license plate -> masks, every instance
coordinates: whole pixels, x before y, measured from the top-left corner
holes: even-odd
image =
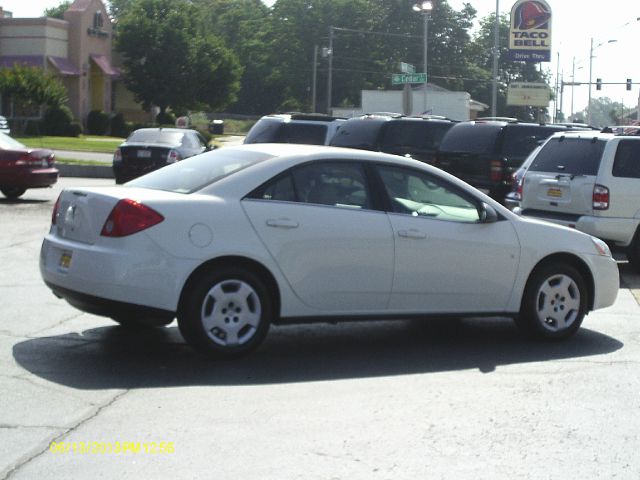
[[[556,198],[560,198],[564,195],[562,195],[562,190],[558,188],[549,188],[547,192],[547,195],[550,197]]]
[[[138,150],[137,153],[137,157],[140,158],[150,158],[151,156],[151,151],[147,150]]]
[[[63,251],[61,254],[58,265],[58,269],[61,271],[65,272],[69,270],[72,258],[72,252],[70,251]]]

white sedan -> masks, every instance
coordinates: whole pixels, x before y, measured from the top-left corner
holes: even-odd
[[[587,312],[613,304],[619,287],[618,268],[605,243],[591,236],[559,226],[518,217],[471,186],[429,165],[392,155],[322,146],[259,144],[220,149],[173,164],[121,186],[65,189],[55,204],[50,231],[43,241],[40,259],[41,276],[54,293],[82,311],[107,316],[122,324],[166,325],[177,317],[180,331],[189,344],[206,353],[224,357],[246,352],[260,345],[271,324],[314,321],[441,316],[512,316],[525,331],[539,338],[560,339],[575,333]]]

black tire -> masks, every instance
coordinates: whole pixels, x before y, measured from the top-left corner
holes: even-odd
[[[26,188],[16,187],[1,187],[0,190],[4,195],[6,197],[11,200],[16,199],[23,195],[26,191]]]
[[[640,231],[637,231],[632,242],[627,249],[626,254],[628,260],[630,265],[636,272],[640,272]]]
[[[557,264],[544,266],[534,271],[527,282],[521,306],[521,311],[516,321],[517,325],[529,335],[539,339],[550,340],[559,340],[567,338],[574,334],[579,328],[587,312],[588,296],[585,280],[578,270],[567,264]]]
[[[269,291],[260,277],[251,271],[242,268],[227,267],[207,272],[200,276],[187,292],[178,316],[178,323],[181,334],[190,345],[199,351],[213,357],[231,357],[244,354],[258,347],[265,338],[273,317],[273,304]]]
[[[122,315],[120,316],[111,317],[112,320],[124,327],[134,329],[144,329],[156,327],[162,327],[170,324],[173,320],[173,318],[163,317],[146,318]]]

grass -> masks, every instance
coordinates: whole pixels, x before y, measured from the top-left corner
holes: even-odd
[[[56,150],[84,151],[89,152],[113,153],[116,149],[124,140],[124,138],[100,136],[83,136],[77,137],[61,137],[53,136],[31,137],[20,137],[16,139],[30,148],[46,148]]]

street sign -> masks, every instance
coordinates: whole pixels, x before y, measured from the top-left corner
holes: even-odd
[[[400,74],[392,74],[392,85],[409,84],[413,84],[426,83],[427,78],[426,73],[404,73]]]
[[[402,73],[406,73],[411,74],[415,73],[415,66],[404,62],[400,62],[400,70]]]

